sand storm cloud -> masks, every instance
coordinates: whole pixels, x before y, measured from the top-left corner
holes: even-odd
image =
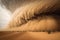
[[[34,30],[34,31],[41,31],[42,30],[42,31],[55,31],[55,30],[60,30],[58,29],[59,28],[59,21],[60,19],[59,18],[60,16],[59,16],[59,1],[57,0],[54,1],[53,0],[50,1],[49,0],[46,1],[42,0],[42,1],[37,1],[22,6],[21,7],[16,9],[16,11],[13,13],[11,20],[7,26],[7,27],[12,28],[12,30],[18,30],[18,31],[20,30],[23,31],[24,30],[24,31],[33,31]],[[53,2],[52,2],[53,1]],[[57,13],[58,12],[58,13]]]

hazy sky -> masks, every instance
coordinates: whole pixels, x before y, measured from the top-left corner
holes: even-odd
[[[3,4],[0,4],[0,28],[5,28],[6,23],[7,24],[11,17],[9,16],[11,16],[11,12],[7,9],[6,8]]]

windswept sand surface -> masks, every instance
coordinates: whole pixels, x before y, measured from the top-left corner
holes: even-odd
[[[60,32],[57,32],[49,34],[46,32],[0,32],[0,40],[60,40]]]

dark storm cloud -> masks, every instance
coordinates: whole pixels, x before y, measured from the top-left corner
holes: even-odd
[[[24,4],[35,1],[36,0],[1,0],[1,1],[7,8],[13,12],[14,10]]]

